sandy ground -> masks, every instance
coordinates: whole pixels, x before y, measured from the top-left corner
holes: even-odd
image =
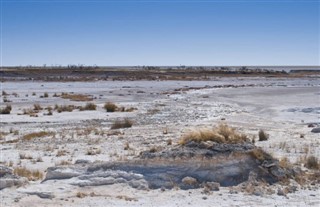
[[[1,89],[10,95],[5,96],[12,102],[5,103],[1,102],[1,108],[10,103],[13,109],[10,115],[1,115],[1,162],[14,167],[21,166],[44,172],[49,167],[64,164],[71,164],[80,159],[89,160],[94,162],[132,159],[142,151],[155,147],[164,149],[170,139],[175,145],[183,133],[194,128],[215,125],[221,122],[225,122],[252,137],[257,136],[259,129],[265,130],[270,136],[269,141],[255,143],[278,159],[285,157],[292,162],[297,162],[306,156],[313,155],[320,158],[320,147],[319,134],[312,133],[307,124],[320,122],[320,91],[319,78],[290,79],[280,78],[217,78],[210,81],[124,81],[68,82],[1,82]],[[1,206],[189,206],[320,206],[320,192],[318,187],[300,187],[298,191],[281,197],[275,193],[271,195],[256,196],[240,192],[236,194],[232,193],[232,187],[224,187],[209,195],[203,194],[202,189],[188,190],[138,190],[122,184],[80,188],[68,185],[62,181],[50,181],[40,184],[40,181],[32,181],[26,186],[1,190]],[[44,108],[49,106],[71,104],[83,107],[87,102],[77,102],[52,96],[61,92],[92,95],[97,106],[97,111],[53,112],[52,116],[43,115],[48,111],[43,110],[38,113],[38,118],[27,115],[18,115],[25,109],[32,108],[34,103],[38,103]],[[126,108],[135,107],[136,111],[107,113],[103,107],[108,100]],[[132,128],[113,130],[109,130],[112,123],[119,118],[130,118],[134,123]],[[50,136],[9,143],[7,141],[21,139],[24,135],[39,131],[53,132]],[[42,199],[27,192],[36,192],[52,192],[55,197],[51,199]],[[87,155],[91,149],[99,151],[96,155]],[[84,192],[87,196],[80,198],[76,196],[78,192]],[[48,98],[39,98],[46,92],[50,94]],[[28,155],[31,159],[21,159],[21,155]],[[188,87],[205,87],[196,89],[187,90]],[[274,187],[275,191],[281,186],[277,183]],[[226,85],[241,86],[239,87],[222,87]]]

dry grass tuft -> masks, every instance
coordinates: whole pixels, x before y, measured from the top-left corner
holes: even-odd
[[[96,104],[92,103],[88,103],[83,107],[78,108],[81,110],[79,111],[92,110],[96,110],[96,106],[97,108]]]
[[[111,102],[107,102],[106,104],[105,102],[104,109],[108,112],[115,112],[117,109],[118,108],[117,105]]]
[[[26,177],[29,181],[33,181],[43,179],[44,176],[43,173],[38,170],[34,171],[30,170],[25,167],[16,167],[18,168],[14,168],[14,174],[22,177]]]
[[[12,110],[12,106],[10,105],[6,105],[6,107],[5,108],[1,108],[0,110],[0,114],[10,114],[11,110]]]
[[[238,133],[232,128],[225,124],[220,124],[218,127],[210,129],[200,129],[192,131],[182,136],[182,137],[179,143],[182,145],[184,145],[190,141],[199,142],[211,141],[219,143],[243,143],[249,141],[246,135]]]
[[[267,153],[260,148],[256,148],[250,151],[250,155],[254,158],[260,161],[268,160],[272,160],[273,159],[271,155]]]
[[[320,169],[320,164],[317,158],[318,157],[312,156],[308,156],[310,157],[307,157],[306,161],[305,166],[310,169],[314,169],[316,170]]]
[[[87,151],[87,155],[94,155],[101,154],[101,149],[97,148],[89,148]]]
[[[41,131],[39,132],[35,132],[24,135],[22,139],[28,141],[32,139],[37,138],[48,136],[54,135],[54,132]]]
[[[92,101],[93,99],[93,97],[89,95],[79,94],[74,94],[62,93],[61,96],[61,98],[66,99],[68,99],[72,101]]]
[[[76,107],[73,105],[60,105],[60,106],[56,104],[54,108],[58,113],[65,112],[72,112]]]
[[[258,137],[259,135],[259,141],[265,141],[269,139],[269,135],[264,132],[264,130],[259,130]]]
[[[43,109],[40,105],[41,104],[34,104],[34,111],[39,111]]]
[[[112,124],[111,129],[117,129],[124,128],[128,128],[132,127],[133,123],[130,119],[127,118],[125,119],[121,121],[122,120],[117,120]]]

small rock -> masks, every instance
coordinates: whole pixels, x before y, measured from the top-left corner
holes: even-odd
[[[310,131],[313,133],[320,133],[320,127],[316,127],[318,128],[314,128]]]
[[[282,196],[286,196],[286,193],[283,189],[279,188],[277,194],[277,195]]]
[[[307,125],[309,126],[307,127],[312,128],[316,126],[316,125],[312,123],[311,123]]]

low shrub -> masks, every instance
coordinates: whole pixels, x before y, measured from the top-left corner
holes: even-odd
[[[264,132],[264,130],[259,130],[258,137],[259,135],[259,141],[265,141],[269,139],[269,135]]]
[[[190,132],[183,135],[179,143],[183,145],[191,141],[197,142],[214,141],[212,142],[223,143],[243,143],[249,141],[246,135],[238,133],[232,128],[225,124],[220,124],[219,126],[211,129],[202,129],[194,130]]]
[[[78,108],[81,110],[79,111],[92,110],[96,110],[96,106],[97,108],[96,104],[92,103],[88,103],[83,107]]]
[[[0,110],[0,114],[10,114],[12,109],[12,106],[10,105],[6,105],[6,107],[5,108],[1,108]]]
[[[15,167],[13,173],[16,175],[23,177],[26,177],[29,181],[33,181],[43,179],[44,175],[43,173],[38,170],[32,171],[34,170],[30,170],[25,167],[17,167],[16,169]]]
[[[38,132],[35,132],[27,134],[22,137],[23,140],[27,140],[28,141],[35,138],[38,138],[52,135],[55,133],[53,132],[42,131]]]
[[[104,109],[108,112],[115,112],[117,108],[116,104],[115,104],[111,102],[107,102],[106,104],[105,102]]]
[[[117,120],[112,124],[111,129],[117,129],[124,128],[128,128],[132,127],[133,123],[131,120],[126,118],[127,119],[121,120]]]
[[[317,158],[318,157],[313,156],[309,156],[309,158],[308,156],[306,160],[305,167],[306,167],[310,169],[316,169],[316,170],[320,168],[320,164]]]

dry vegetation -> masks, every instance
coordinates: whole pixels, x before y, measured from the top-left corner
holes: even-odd
[[[264,130],[260,130],[258,134],[259,138],[259,141],[265,141],[269,139],[269,135],[264,132]]]
[[[183,145],[191,141],[198,142],[207,141],[211,141],[219,143],[243,143],[248,141],[248,139],[246,135],[237,132],[232,128],[225,124],[221,124],[217,127],[215,127],[211,129],[202,129],[194,130],[190,132],[183,135],[180,141],[180,144]]]
[[[45,137],[47,136],[54,135],[54,132],[41,131],[39,132],[35,132],[24,135],[22,139],[28,141],[35,138]]]
[[[91,95],[77,94],[62,93],[60,97],[64,99],[68,99],[72,101],[92,101],[93,99],[93,97]]]
[[[96,104],[92,103],[87,103],[84,107],[80,107],[79,109],[80,111],[91,110],[96,110],[97,107]]]
[[[117,120],[112,124],[111,129],[117,129],[124,128],[128,128],[132,127],[133,123],[130,119],[127,118],[123,120]]]
[[[108,112],[131,112],[137,110],[137,108],[131,107],[130,108],[120,107],[115,104],[111,102],[107,102],[106,104],[105,102],[104,109]]]
[[[25,167],[16,167],[18,168],[14,168],[14,174],[22,177],[26,177],[28,180],[33,181],[43,179],[44,176],[43,173],[38,170],[32,171],[34,170],[30,170]]]
[[[12,106],[10,105],[6,105],[6,107],[5,108],[1,108],[0,110],[0,114],[10,114],[12,109]]]

